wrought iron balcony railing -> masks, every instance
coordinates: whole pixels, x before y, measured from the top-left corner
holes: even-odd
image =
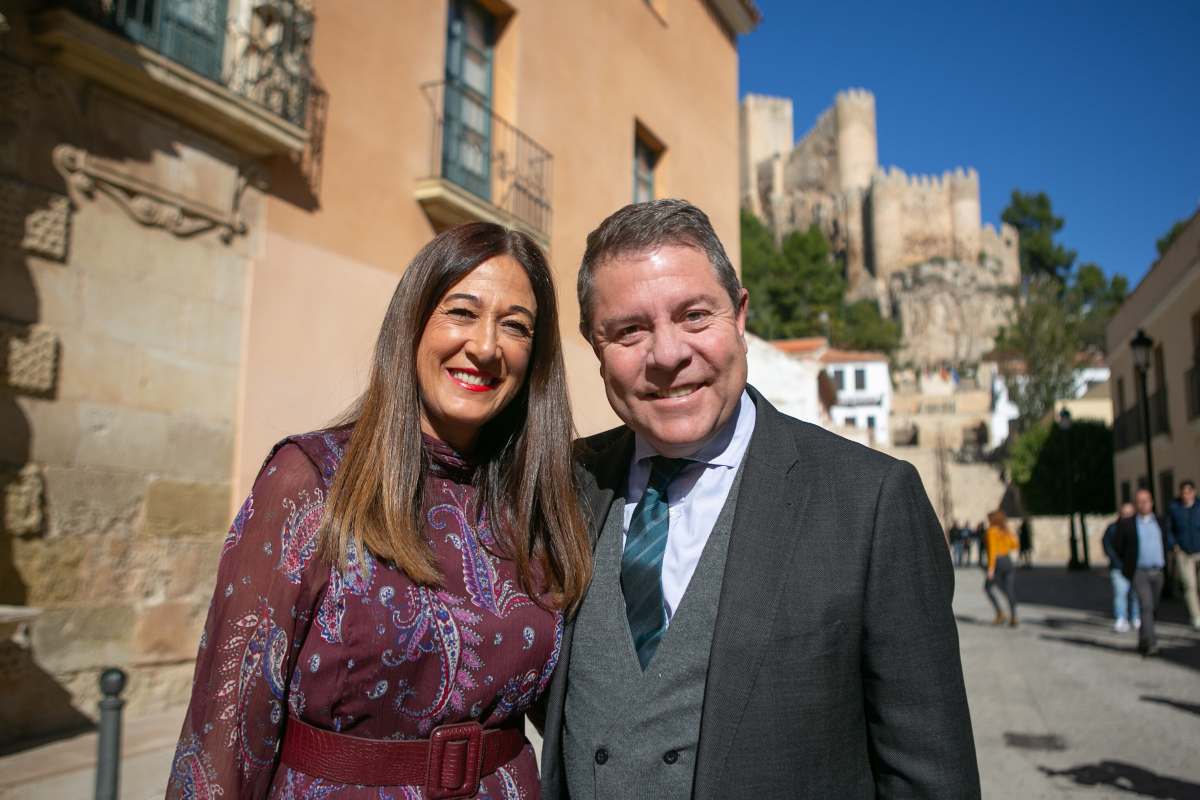
[[[486,98],[463,84],[447,81],[425,83],[422,88],[433,113],[434,134],[430,168],[431,175],[451,182],[483,201],[499,209],[545,238],[549,236],[552,216],[551,197],[553,170],[553,155],[523,132],[493,112]]]
[[[1113,430],[1114,438],[1114,450],[1118,452],[1133,447],[1143,441],[1143,430],[1142,411],[1140,405],[1135,405],[1119,413],[1114,420]]]
[[[1171,431],[1170,426],[1167,392],[1165,388],[1151,394],[1149,399],[1150,409],[1150,424],[1152,436],[1161,434],[1170,435]]]
[[[310,57],[314,28],[311,3],[304,0],[255,0],[242,6],[241,20],[231,18],[226,0],[46,0],[45,7],[66,9],[129,40],[142,45],[215,82],[291,124],[311,131],[314,123],[322,121],[327,98],[315,80]]]
[[[1115,417],[1113,428],[1114,434],[1114,450],[1120,451],[1142,443],[1144,439],[1144,422],[1141,404],[1135,404]],[[1150,395],[1149,402],[1151,435],[1170,434],[1170,427],[1168,413],[1167,395],[1164,389]]]

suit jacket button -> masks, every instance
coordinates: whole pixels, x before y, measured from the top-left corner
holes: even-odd
[[[678,761],[679,755],[677,751],[672,749],[665,752],[662,757],[663,763],[670,765],[674,764]]]
[[[605,764],[609,758],[609,754],[606,748],[602,747],[596,750],[594,757],[595,763],[599,765]]]

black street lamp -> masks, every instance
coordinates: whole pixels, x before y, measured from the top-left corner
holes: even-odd
[[[1073,493],[1073,486],[1075,479],[1075,472],[1072,454],[1070,433],[1072,420],[1069,410],[1064,405],[1058,417],[1058,425],[1063,434],[1066,450],[1066,502],[1068,511],[1070,538],[1070,555],[1067,567],[1071,570],[1077,570],[1085,568],[1078,555],[1078,543],[1074,512]]]
[[[1138,380],[1139,402],[1141,406],[1142,425],[1147,475],[1147,488],[1153,500],[1155,495],[1150,419],[1150,413],[1147,386],[1147,377],[1154,340],[1140,327],[1130,344],[1134,359],[1135,370]]]

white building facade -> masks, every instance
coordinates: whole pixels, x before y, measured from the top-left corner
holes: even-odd
[[[891,445],[890,418],[892,403],[892,386],[889,364],[884,354],[829,349],[821,357],[821,363],[837,391],[837,400],[829,411],[833,425],[863,431],[872,445]]]

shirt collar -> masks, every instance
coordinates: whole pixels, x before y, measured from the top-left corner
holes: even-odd
[[[744,389],[733,415],[717,433],[695,453],[686,459],[712,466],[735,467],[739,466],[753,432],[756,418],[756,409],[748,393]],[[634,464],[658,454],[653,447],[639,434],[635,434]]]

